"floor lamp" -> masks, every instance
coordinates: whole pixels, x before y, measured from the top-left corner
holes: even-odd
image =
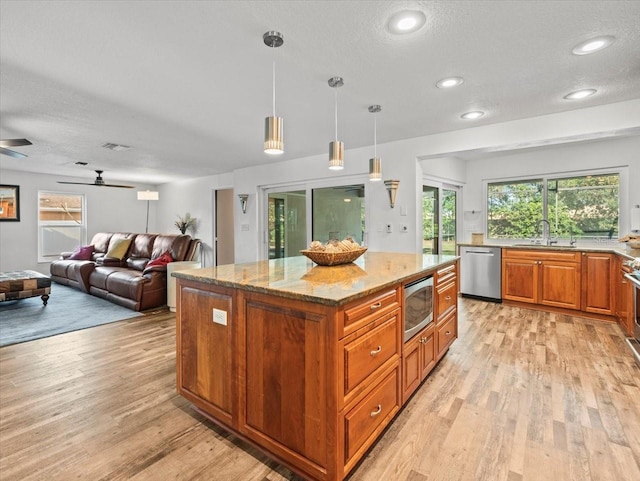
[[[155,201],[159,200],[159,192],[155,191],[150,191],[137,191],[137,200],[147,200],[146,222],[146,226],[145,233],[148,233],[149,208],[149,201]]]

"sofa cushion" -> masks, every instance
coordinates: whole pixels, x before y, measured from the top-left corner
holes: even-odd
[[[133,258],[143,258],[149,260],[152,256],[154,242],[158,234],[137,234],[134,239],[132,243],[131,248],[129,252],[128,257]]]
[[[87,246],[80,246],[74,250],[72,254],[67,258],[70,260],[91,260],[94,249],[94,245],[89,245]]]
[[[103,254],[107,252],[110,240],[114,233],[96,233],[92,239],[91,243],[94,247],[95,254]]]
[[[151,257],[153,259],[158,257],[168,251],[175,261],[180,261],[185,260],[185,257],[189,249],[191,242],[191,237],[187,235],[158,235],[154,241],[153,250]]]
[[[129,248],[131,244],[131,239],[118,239],[110,243],[109,248],[107,252],[105,257],[109,258],[118,259],[123,259],[126,255]]]

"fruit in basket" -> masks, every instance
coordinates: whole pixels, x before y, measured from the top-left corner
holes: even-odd
[[[343,241],[333,240],[329,241],[325,244],[318,241],[313,241],[309,246],[309,250],[319,252],[332,253],[347,252],[359,250],[361,247],[351,236],[347,236]]]

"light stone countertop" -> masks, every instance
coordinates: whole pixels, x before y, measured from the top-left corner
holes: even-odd
[[[353,263],[337,266],[318,266],[310,260],[303,256],[180,271],[171,274],[176,278],[241,289],[329,305],[339,306],[387,287],[394,286],[401,282],[415,277],[424,272],[434,271],[439,267],[453,262],[459,257],[448,255],[431,255],[379,252],[367,252]]]
[[[568,250],[582,252],[601,252],[617,254],[627,259],[633,259],[640,256],[640,249],[634,249],[628,248],[623,242],[619,245],[601,246],[582,246],[578,245],[573,247],[566,245],[554,245],[548,246],[544,245],[520,243],[518,244],[482,244],[458,243],[457,247],[493,247],[530,250],[530,249],[543,250]]]

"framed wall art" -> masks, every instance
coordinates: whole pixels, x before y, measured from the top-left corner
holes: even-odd
[[[19,185],[4,185],[0,184],[0,221],[20,221],[19,189]]]

